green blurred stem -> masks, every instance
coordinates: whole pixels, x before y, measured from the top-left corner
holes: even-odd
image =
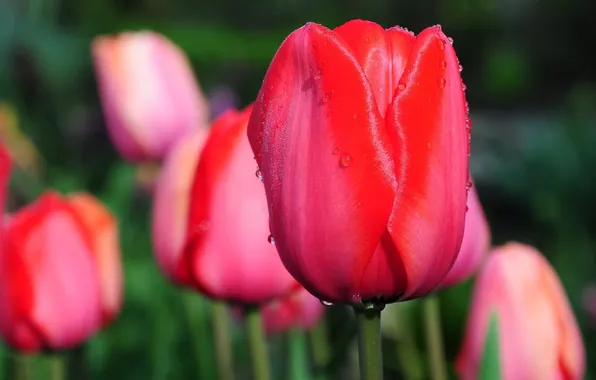
[[[326,321],[323,317],[320,322],[309,332],[309,339],[313,365],[316,379],[323,380],[327,378],[326,373],[326,368],[330,360],[330,349],[327,334],[327,326]]]
[[[56,354],[49,357],[50,375],[50,380],[66,380],[66,356],[62,354]]]
[[[381,345],[381,330],[380,326],[381,318],[381,310],[376,308],[366,309],[355,307],[354,309],[357,321],[358,331],[359,360],[360,364],[361,380],[379,380],[383,379],[383,363]]]
[[[183,304],[187,320],[187,327],[192,337],[192,346],[198,369],[197,374],[198,378],[203,379],[211,379],[216,377],[212,350],[204,348],[211,347],[213,343],[211,335],[212,329],[208,319],[210,306],[208,302],[195,292],[189,291],[184,291],[182,295],[183,297]]]
[[[292,328],[289,333],[289,347],[290,361],[288,379],[297,380],[309,380],[308,363],[308,358],[306,352],[307,347],[305,332],[298,328]]]
[[[253,369],[253,380],[270,380],[270,375],[269,362],[266,342],[261,319],[260,311],[257,305],[252,306],[247,306],[245,309],[245,319],[246,329]]]
[[[228,320],[227,307],[226,303],[222,301],[214,301],[212,307],[212,316],[214,340],[218,373],[218,379],[225,380],[231,380],[234,378],[232,353]]]
[[[423,378],[423,369],[421,362],[420,353],[416,343],[415,334],[412,322],[411,312],[401,304],[397,312],[396,326],[397,330],[396,345],[397,359],[399,363],[402,374],[405,380],[419,380]]]
[[[85,345],[83,344],[72,350],[72,360],[71,364],[75,375],[74,375],[77,380],[86,380],[90,379],[88,363],[86,357],[85,349]]]
[[[31,375],[33,372],[33,366],[34,364],[32,358],[24,355],[15,354],[13,357],[12,370],[12,378],[16,380],[29,380],[33,377]]]
[[[431,375],[431,379],[436,380],[447,380],[447,369],[444,354],[443,339],[441,325],[440,309],[439,300],[436,294],[430,294],[423,299],[423,309],[426,334],[427,348],[429,355]]]

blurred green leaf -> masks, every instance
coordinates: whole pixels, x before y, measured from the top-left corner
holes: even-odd
[[[500,351],[498,318],[496,313],[492,313],[489,324],[488,332],[486,338],[483,354],[479,371],[479,380],[501,380],[500,365]]]

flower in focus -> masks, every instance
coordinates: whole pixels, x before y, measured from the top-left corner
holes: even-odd
[[[99,36],[92,42],[92,51],[102,105],[108,130],[114,144],[122,156],[131,161],[160,160],[180,138],[185,137],[206,124],[209,116],[208,105],[194,76],[187,58],[179,48],[163,36],[153,32],[127,32],[116,36]]]
[[[467,202],[468,210],[466,216],[463,239],[460,251],[454,264],[445,278],[441,285],[445,287],[454,285],[469,278],[478,270],[490,248],[490,229],[483,210],[474,186],[468,193],[468,198]]]
[[[189,284],[189,277],[187,265],[187,261],[183,259],[183,250],[187,229],[191,187],[195,170],[205,141],[209,132],[205,129],[200,129],[188,138],[180,140],[167,155],[157,180],[153,197],[152,222],[152,229],[153,249],[156,260],[160,268],[168,278],[179,284]]]
[[[399,26],[385,30],[373,22],[354,20],[332,30],[311,22],[293,32],[282,44],[271,63],[256,101],[248,128],[248,136],[262,175],[269,206],[271,232],[282,260],[292,275],[311,293],[323,300],[342,303],[387,302],[416,298],[436,288],[450,269],[459,251],[463,236],[468,180],[469,127],[468,114],[458,60],[450,41],[437,26],[427,28],[417,36]]]
[[[462,380],[477,378],[491,315],[495,315],[498,323],[501,373],[503,379],[509,380],[528,379],[555,380],[559,379],[578,380],[583,378],[585,367],[585,354],[580,332],[564,290],[556,273],[545,258],[532,247],[517,243],[509,243],[493,250],[477,277],[467,324],[467,329],[463,346],[457,361],[457,368]]]
[[[324,307],[318,299],[310,294],[304,288],[300,287],[285,297],[273,301],[261,307],[263,322],[265,328],[268,333],[278,333],[283,332],[295,327],[299,327],[305,330],[309,330],[316,325],[324,313]]]
[[[251,109],[249,107],[241,112],[230,110],[221,115],[214,123],[199,159],[193,178],[191,189],[185,256],[192,281],[198,289],[208,296],[216,299],[247,304],[262,304],[287,294],[298,285],[284,267],[274,247],[274,241],[268,241],[269,233],[267,203],[263,186],[255,174],[256,163],[246,136],[246,128]]]
[[[92,196],[85,194],[74,194],[65,198],[54,192],[46,192],[36,201],[14,214],[4,222],[4,239],[0,260],[0,332],[7,343],[13,348],[24,351],[36,351],[42,349],[62,349],[71,348],[83,342],[113,319],[119,311],[122,303],[122,276],[116,222],[112,215]]]

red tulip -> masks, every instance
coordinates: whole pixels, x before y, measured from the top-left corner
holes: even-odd
[[[544,257],[532,247],[516,243],[509,243],[501,247],[495,248],[479,273],[475,285],[463,348],[457,362],[457,367],[462,379],[477,379],[480,361],[482,357],[490,316],[495,315],[498,321],[501,375],[504,380],[551,379],[579,380],[583,378],[585,366],[584,350],[579,329],[557,274]]]
[[[301,287],[283,298],[273,301],[261,307],[263,322],[265,328],[268,333],[277,333],[286,331],[292,328],[297,327],[307,330],[315,326],[318,322],[324,313],[324,307],[318,299],[307,292],[304,288]]]
[[[467,202],[468,210],[466,216],[463,240],[458,256],[453,266],[443,281],[442,286],[446,287],[454,285],[472,276],[480,267],[490,248],[490,229],[476,191],[473,187],[469,192]]]
[[[213,298],[249,304],[260,304],[285,295],[295,287],[296,283],[285,269],[273,245],[268,242],[269,235],[267,205],[264,189],[255,174],[256,163],[246,136],[246,129],[250,108],[243,111],[228,111],[215,121],[204,147],[193,179],[188,220],[188,234],[185,252],[191,277],[200,291]]]
[[[80,344],[112,319],[120,309],[122,292],[120,263],[115,220],[101,204],[89,195],[79,194],[66,199],[53,192],[47,192],[34,203],[24,208],[9,218],[4,225],[5,239],[0,260],[0,333],[11,347],[25,351],[35,351],[43,348],[52,349],[66,349]]]
[[[188,221],[191,185],[200,154],[208,133],[207,129],[200,129],[188,138],[180,141],[167,156],[164,164],[157,180],[153,201],[152,222],[153,229],[152,234],[155,258],[160,268],[168,278],[179,284],[189,285],[187,262],[183,258],[183,251]]]
[[[270,65],[249,122],[248,135],[262,175],[269,205],[271,231],[283,262],[290,272],[308,291],[326,301],[339,302],[379,301],[384,302],[418,297],[436,288],[447,273],[457,256],[463,236],[468,176],[468,136],[467,113],[458,60],[451,44],[438,26],[428,28],[416,36],[398,26],[385,30],[375,23],[356,20],[331,30],[311,22],[293,32],[282,44]]]
[[[208,106],[185,55],[177,46],[163,36],[153,32],[131,32],[113,36],[99,36],[92,42],[92,50],[101,98],[107,126],[111,137],[120,154],[131,161],[160,160],[177,141],[204,125],[208,118]]]
[[[8,153],[3,146],[0,145],[0,213],[4,214],[5,204],[10,176],[12,161]]]

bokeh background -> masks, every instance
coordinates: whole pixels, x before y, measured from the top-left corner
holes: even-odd
[[[125,273],[125,304],[121,315],[110,327],[91,340],[81,353],[87,357],[91,379],[194,379],[206,368],[213,375],[208,301],[170,285],[159,272],[153,260],[150,239],[150,199],[143,183],[153,169],[135,167],[120,160],[106,135],[88,46],[95,35],[150,28],[166,35],[188,54],[215,113],[230,105],[244,106],[254,99],[273,53],[288,33],[310,20],[333,27],[353,18],[371,19],[386,27],[400,24],[416,32],[439,22],[447,35],[451,36],[462,65],[473,126],[471,169],[492,229],[494,245],[513,239],[537,246],[555,266],[565,286],[583,332],[588,354],[588,379],[596,378],[596,312],[596,300],[590,301],[590,285],[596,282],[596,148],[596,115],[595,2],[590,0],[481,0],[376,1],[346,0],[311,1],[287,0],[230,1],[149,0],[0,0],[0,137],[16,158],[9,209],[15,209],[49,187],[65,191],[87,189],[101,198],[119,218]],[[415,332],[416,345],[422,351],[410,361],[424,367],[424,340],[417,322],[418,305],[414,301],[385,313],[385,357],[389,378],[399,379],[396,343],[404,327]],[[470,282],[441,293],[441,307],[448,359],[453,359],[459,350],[471,286]],[[356,331],[345,309],[332,308],[327,315],[334,355],[331,368],[339,379],[349,379],[354,360],[352,341]],[[272,341],[276,378],[284,378],[285,336],[276,336]],[[244,338],[238,327],[234,334],[238,372],[248,367]],[[10,366],[12,353],[2,348],[2,373]],[[45,358],[31,358],[39,365],[37,379],[45,379]]]

